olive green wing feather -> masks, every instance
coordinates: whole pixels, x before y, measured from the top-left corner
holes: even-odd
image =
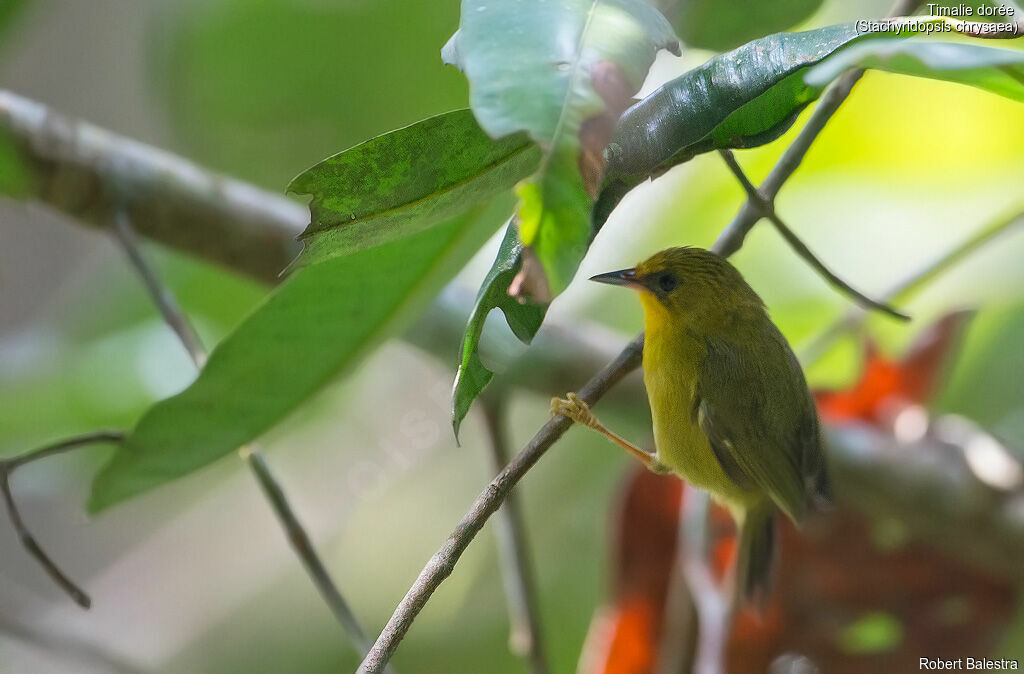
[[[761,488],[792,519],[799,521],[807,510],[808,495],[815,492],[818,480],[824,473],[817,416],[799,365],[784,338],[767,320],[766,333],[751,341],[757,344],[757,349],[726,339],[709,339],[697,386],[697,421],[725,472],[739,485]]]

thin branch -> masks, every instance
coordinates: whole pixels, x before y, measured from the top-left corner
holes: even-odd
[[[250,467],[262,491],[284,530],[290,543],[320,594],[360,654],[365,655],[369,649],[370,643],[350,606],[337,587],[315,549],[307,533],[296,515],[283,490],[254,442],[239,449],[238,454]],[[171,291],[161,280],[158,274],[145,257],[134,234],[131,220],[122,209],[117,209],[113,219],[113,229],[128,258],[141,278],[164,319],[179,338],[198,370],[206,363],[207,355],[200,339]]]
[[[160,279],[155,270],[144,257],[132,226],[126,214],[122,209],[117,209],[112,220],[112,228],[129,260],[141,279],[164,320],[177,336],[198,370],[202,368],[206,363],[207,354],[196,331],[170,290]]]
[[[760,216],[768,219],[796,253],[832,285],[853,298],[862,305],[882,312],[895,318],[905,321],[909,320],[908,316],[898,311],[887,304],[871,299],[842,280],[823,263],[814,254],[784,222],[777,214],[772,203],[761,194],[748,178],[731,151],[723,148],[719,152],[727,165],[746,191],[748,198],[747,204],[752,204]]]
[[[452,572],[458,559],[491,515],[496,511],[513,487],[573,424],[568,418],[560,416],[550,419],[477,498],[443,546],[431,558],[397,608],[359,669],[360,672],[380,672],[392,655],[414,620],[433,593]],[[619,356],[590,379],[578,392],[579,397],[589,405],[593,405],[612,387],[627,374],[640,365],[643,342],[642,335],[634,339]]]
[[[897,300],[906,301],[940,275],[983,246],[1018,226],[1024,225],[1024,211],[1017,210],[1010,215],[1003,215],[991,221],[962,243],[916,272],[891,287],[883,296],[886,301]],[[853,308],[799,349],[800,362],[806,367],[817,361],[837,338],[859,328],[867,318],[867,314],[858,308]]]
[[[510,624],[509,647],[512,652],[526,660],[534,674],[546,674],[549,670],[546,662],[534,568],[528,546],[525,521],[515,491],[509,493],[496,515],[495,525]],[[506,410],[504,400],[487,395],[481,402],[488,438],[492,470],[498,473],[506,464],[509,457],[505,419]]]
[[[82,608],[87,609],[91,606],[91,598],[69,578],[46,553],[23,521],[13,496],[10,481],[12,473],[19,467],[32,462],[72,450],[96,444],[113,443],[120,443],[125,437],[124,431],[104,430],[76,436],[39,448],[13,458],[0,460],[0,486],[9,518],[23,546],[30,555],[34,557],[55,583],[59,586]]]
[[[341,624],[361,655],[365,655],[369,650],[371,643],[347,601],[337,588],[326,568],[319,557],[306,531],[296,516],[283,491],[260,453],[251,449],[243,448],[240,453],[252,470],[263,492],[281,523],[293,548],[302,562],[308,574],[340,624]]]

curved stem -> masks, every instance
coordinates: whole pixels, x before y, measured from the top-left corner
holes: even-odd
[[[0,488],[9,518],[24,548],[40,565],[57,585],[63,589],[78,605],[85,609],[91,608],[91,598],[64,573],[40,545],[24,522],[14,499],[10,483],[11,474],[19,467],[28,463],[76,449],[97,444],[122,442],[126,434],[121,430],[103,430],[71,437],[31,451],[13,458],[0,461]]]

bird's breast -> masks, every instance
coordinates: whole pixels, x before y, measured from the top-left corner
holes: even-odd
[[[697,421],[695,410],[698,379],[701,365],[705,356],[704,345],[688,334],[672,334],[656,329],[652,332],[648,326],[643,355],[644,380],[650,403],[657,454],[659,461],[692,484],[710,491],[720,499],[728,502],[745,499],[745,493],[732,482],[722,469]]]

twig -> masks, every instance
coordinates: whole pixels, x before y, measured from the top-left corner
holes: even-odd
[[[115,430],[105,430],[75,436],[31,451],[16,457],[0,460],[0,485],[9,518],[23,546],[30,555],[34,557],[52,579],[82,608],[87,609],[91,606],[91,598],[71,580],[56,564],[42,548],[23,521],[14,499],[10,483],[11,474],[19,467],[28,463],[79,448],[96,444],[121,442],[125,436],[124,432]]]
[[[509,650],[526,660],[534,674],[545,674],[549,671],[546,662],[535,577],[527,540],[525,521],[515,492],[510,492],[496,514],[495,525],[510,625]],[[504,400],[491,396],[484,396],[482,407],[488,439],[492,469],[497,473],[506,465],[508,458]]]
[[[872,299],[852,287],[840,278],[815,256],[812,252],[783,221],[777,214],[772,203],[752,184],[730,150],[725,149],[718,151],[727,165],[746,191],[748,199],[747,204],[752,204],[760,216],[768,219],[799,256],[803,259],[832,285],[852,297],[860,304],[882,312],[895,318],[905,321],[909,320],[908,316],[896,310],[887,304]]]
[[[572,421],[559,415],[549,420],[478,497],[443,546],[430,559],[398,606],[360,668],[359,672],[379,672],[391,657],[414,620],[435,590],[452,572],[458,559],[490,516],[497,510],[512,488],[571,426]],[[614,359],[578,390],[579,397],[589,405],[593,405],[624,376],[639,366],[644,340],[640,334]]]
[[[1017,211],[1010,215],[1003,215],[985,225],[965,241],[918,271],[892,286],[883,296],[885,301],[896,300],[906,300],[941,274],[984,245],[1017,226],[1024,225],[1024,211]],[[799,349],[800,362],[806,367],[820,358],[826,350],[839,336],[855,330],[863,323],[868,315],[860,308],[853,308]]]
[[[198,370],[202,368],[206,363],[207,354],[196,331],[170,290],[159,278],[156,272],[144,257],[128,217],[123,210],[119,209],[113,215],[113,229],[120,242],[122,247],[145,286],[164,320],[177,336]]]
[[[371,644],[349,604],[340,593],[326,568],[319,557],[305,529],[295,515],[280,485],[275,478],[260,453],[251,449],[242,448],[239,453],[245,459],[255,475],[262,490],[284,528],[290,543],[302,562],[308,574],[340,624],[344,628],[361,655],[367,653]]]
[[[369,649],[369,641],[349,605],[337,587],[315,549],[308,535],[255,443],[239,448],[238,454],[249,466],[285,532],[289,541],[318,591],[360,654],[364,655]],[[119,208],[113,216],[113,229],[128,258],[141,278],[164,319],[179,338],[198,370],[206,363],[207,355],[200,339],[169,288],[161,281],[157,272],[146,259],[139,246],[129,216]]]

